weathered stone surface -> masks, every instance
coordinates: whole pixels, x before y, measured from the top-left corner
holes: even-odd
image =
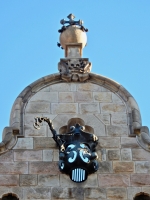
[[[142,192],[149,194],[150,188],[150,187],[145,187],[147,186],[141,188],[143,189],[139,192],[143,191]]]
[[[104,174],[99,174],[98,178],[99,182],[99,186],[102,187],[125,187],[130,185],[130,175],[123,174],[125,175],[117,174],[108,174],[110,175]]]
[[[18,186],[19,184],[19,175],[0,175],[0,186]]]
[[[34,149],[43,149],[56,148],[56,144],[54,140],[52,139],[54,138],[48,137],[42,137],[38,138],[34,138]]]
[[[60,173],[58,168],[58,164],[55,162],[29,162],[29,173],[32,174],[43,174],[56,175]]]
[[[46,113],[50,113],[50,103],[44,102],[30,102],[29,104],[28,102],[26,109],[26,113],[43,113],[41,114]]]
[[[3,174],[27,174],[28,172],[28,162],[7,162],[5,163],[0,163],[0,173]]]
[[[112,99],[114,103],[122,103],[123,102],[121,98],[115,93],[112,93]]]
[[[18,200],[23,200],[23,189],[20,187],[12,187],[10,188],[9,189],[9,193],[15,194],[15,196],[16,196],[20,199]],[[5,192],[5,194],[6,194],[6,193]]]
[[[15,150],[14,153],[14,161],[42,161],[42,150],[37,151],[35,150]]]
[[[54,150],[53,155],[53,161],[59,161],[59,150]]]
[[[5,153],[1,154],[0,155],[0,162],[13,162],[13,158],[14,154],[13,156],[13,150],[11,150]]]
[[[128,187],[127,190],[128,195],[128,199],[133,199],[138,192],[139,194],[142,190],[142,188],[140,187]]]
[[[18,138],[17,142],[14,148],[15,149],[33,149],[33,138]]]
[[[50,189],[48,188],[43,188],[45,187],[39,188],[32,187],[28,188],[24,188],[24,196],[26,200],[29,199],[33,200],[36,199],[43,200],[41,199],[49,200],[50,198]]]
[[[150,174],[132,174],[131,177],[131,186],[150,186]]]
[[[58,92],[41,92],[41,91],[37,93],[33,96],[32,97],[30,100],[30,102],[35,102],[39,101],[44,102],[58,102]]]
[[[75,198],[74,189],[75,188],[65,188],[59,187],[55,187],[53,188],[52,189],[52,199],[70,199]]]
[[[132,149],[132,156],[134,161],[138,160],[136,161],[143,161],[141,160],[145,161],[143,160],[147,161],[150,161],[150,153],[149,152],[144,150],[145,149]]]
[[[110,125],[105,127],[107,127],[107,135],[110,136],[114,137],[121,136],[127,136],[128,134],[128,127],[126,126],[116,126]]]
[[[125,113],[126,111],[125,105],[123,104],[117,104],[113,103],[115,104],[111,103],[101,103],[101,109],[102,113],[111,113],[109,114],[113,113],[111,114],[116,113]]]
[[[132,154],[131,149],[125,148],[123,149],[121,149],[121,157],[122,161],[128,161],[132,160]]]
[[[72,181],[71,180],[69,176],[65,174],[60,173],[60,187],[63,187],[61,188],[65,187],[64,188],[67,187],[71,188],[76,187],[76,183]],[[78,184],[80,184],[79,182]]]
[[[70,83],[71,91],[77,91],[77,85],[79,84],[75,83]]]
[[[105,125],[109,125],[110,123],[110,114],[95,114],[96,117],[102,121]]]
[[[57,101],[62,102],[74,102],[74,97],[73,92],[59,92],[59,100]]]
[[[53,150],[43,150],[43,161],[52,161],[53,159]]]
[[[140,148],[136,140],[136,138],[128,137],[122,137],[121,140],[121,148]]]
[[[91,114],[94,113],[92,114],[99,113],[100,113],[99,103],[80,103],[79,105],[80,113],[83,114]]]
[[[115,149],[111,149],[113,150],[108,150],[107,152],[109,161],[110,160],[119,160],[120,158],[120,151]]]
[[[36,186],[37,184],[37,175],[31,174],[27,174],[25,175],[20,175],[20,186]]]
[[[105,199],[106,197],[106,189],[104,188],[85,188],[85,197],[88,199]]]
[[[127,115],[125,114],[114,114],[112,115],[111,116],[111,121],[112,125],[127,125]]]
[[[120,172],[122,173],[127,172],[131,172],[129,173],[134,172],[134,162],[125,162],[121,161],[123,162],[119,161],[114,161],[113,164],[113,169],[115,173],[120,173]]]
[[[113,169],[112,171],[112,162],[108,161],[102,161],[104,162],[99,162],[99,166],[98,173],[112,173]]]
[[[96,85],[96,84],[89,83],[85,83],[83,84],[79,84],[77,88],[79,92],[80,91],[101,91],[101,86]]]
[[[51,186],[56,187],[54,186],[59,186],[59,175],[55,175],[43,174],[45,175],[42,174],[40,175],[38,175],[38,185],[43,186]]]
[[[5,194],[9,193],[9,189],[10,191],[9,187],[7,187],[1,186],[0,189],[0,197],[1,197]]]
[[[31,124],[32,126],[27,126],[27,124],[24,128],[25,132],[25,137],[39,137],[37,136],[42,137],[46,137],[47,135],[47,126],[41,126],[40,129],[36,129],[33,127],[33,124]]]
[[[78,113],[78,104],[76,103],[62,103],[56,104],[58,103],[52,103],[51,106],[51,110],[52,114],[60,114],[65,113],[63,114],[67,113],[71,113],[69,114],[74,113]]]
[[[148,161],[136,161],[135,164],[135,172],[138,173],[148,173],[149,175],[150,171],[150,162]]]
[[[59,91],[63,91],[61,92],[65,91],[63,92],[70,91],[70,83],[59,83],[57,84],[52,85],[48,88],[50,88],[50,92],[55,91],[53,92]]]
[[[107,198],[110,199],[114,200],[119,199],[119,200],[123,199],[123,200],[127,199],[127,193],[126,188],[108,188],[107,191]]]
[[[120,138],[118,137],[113,138],[111,137],[99,137],[99,141],[98,146],[101,148],[119,148],[120,146]]]
[[[94,101],[98,102],[96,101],[101,102],[106,102],[111,103],[112,101],[112,93],[110,92],[93,92]]]
[[[93,101],[93,97],[92,92],[76,92],[75,95],[75,102],[86,102],[84,101],[88,102],[92,102]]]
[[[93,188],[97,188],[98,186],[98,175],[96,174],[92,174],[90,175],[89,175],[87,180],[85,182],[81,183],[81,186],[87,188],[88,187]]]

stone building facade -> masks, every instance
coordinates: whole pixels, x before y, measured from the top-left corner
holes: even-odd
[[[87,64],[83,66],[75,67],[67,72],[65,71],[67,67],[65,63],[70,62],[75,64],[79,59],[82,60],[81,55],[83,47],[82,40],[80,33],[80,29],[76,41],[66,42],[63,35],[63,43],[60,37],[60,41],[64,48],[66,57],[60,61],[58,68],[61,73],[51,74],[38,80],[26,87],[16,99],[12,108],[10,119],[10,126],[4,128],[2,141],[0,145],[0,199],[4,200],[9,199],[17,199],[21,200],[34,199],[56,200],[60,199],[65,200],[69,199],[74,200],[102,200],[109,199],[113,200],[120,199],[126,200],[149,199],[150,191],[150,138],[148,128],[142,126],[140,111],[138,106],[133,96],[122,86],[118,83],[106,77],[91,73],[91,64],[87,59],[83,59]],[[61,172],[58,167],[59,155],[59,150],[46,123],[42,121],[41,129],[37,130],[33,127],[35,117],[50,117],[57,132],[61,134],[62,127],[67,125],[69,120],[74,119],[82,119],[85,124],[93,128],[93,132],[99,139],[96,151],[98,155],[99,168],[96,172],[88,176],[86,181],[79,183],[74,182],[70,180],[69,176]],[[76,33],[76,25],[69,24],[69,36]],[[67,31],[68,27],[61,34]]]

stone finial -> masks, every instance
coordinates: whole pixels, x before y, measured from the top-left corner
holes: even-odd
[[[70,14],[67,16],[69,20],[62,19],[60,22],[63,26],[58,31],[60,34],[60,39],[59,37],[60,43],[58,43],[58,46],[65,50],[65,57],[70,58],[81,58],[82,54],[82,49],[86,46],[87,42],[87,39],[86,32],[89,30],[85,28],[84,29],[83,22],[82,20],[75,21],[74,18],[76,17],[72,14]]]

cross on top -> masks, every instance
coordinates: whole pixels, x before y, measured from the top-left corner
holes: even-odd
[[[75,16],[73,14],[69,14],[67,17],[69,20],[70,21],[65,21],[67,20],[63,19],[59,22],[63,25],[67,23],[70,25],[77,25],[82,26],[83,22],[82,20],[74,21]]]

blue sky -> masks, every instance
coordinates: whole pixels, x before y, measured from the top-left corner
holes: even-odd
[[[142,117],[143,125],[150,126],[150,89],[149,85],[150,75],[150,0],[97,0],[93,1],[77,0],[72,1],[66,0],[21,0],[1,0],[0,3],[0,95],[0,136],[4,127],[9,125],[9,118],[11,109],[14,101],[21,91],[32,82],[46,75],[58,72],[57,65],[60,59],[64,57],[64,52],[60,49],[56,45],[59,40],[59,36],[58,29],[61,27],[60,20],[67,17],[68,14],[73,13],[77,20],[82,18],[85,27],[89,29],[88,36],[88,44],[83,53],[83,57],[88,57],[92,64],[92,72],[108,77],[118,82],[126,88],[135,98],[140,108]]]

